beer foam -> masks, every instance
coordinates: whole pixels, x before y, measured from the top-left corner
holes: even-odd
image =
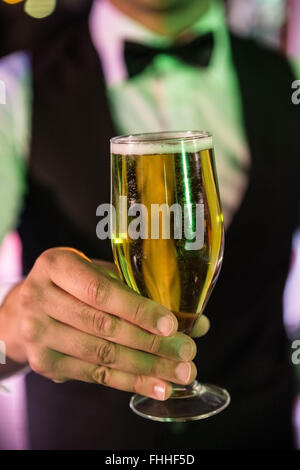
[[[212,140],[212,136],[207,133],[200,133],[190,136],[185,134],[181,141],[170,138],[171,139],[150,140],[150,138],[143,140],[136,139],[134,135],[125,137],[115,138],[111,140],[111,153],[121,155],[145,155],[168,154],[182,153],[183,152],[192,153],[210,149],[213,147]],[[180,134],[175,138],[177,139],[181,137]]]

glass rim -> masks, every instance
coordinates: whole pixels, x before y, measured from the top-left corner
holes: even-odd
[[[170,131],[152,132],[132,134],[122,135],[113,137],[109,140],[111,144],[125,145],[132,144],[143,144],[143,145],[147,144],[152,145],[156,143],[175,144],[179,142],[190,142],[211,137],[213,135],[208,131],[199,131],[195,130],[191,131]]]

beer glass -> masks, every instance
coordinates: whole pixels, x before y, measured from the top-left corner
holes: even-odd
[[[114,208],[114,218],[111,222],[112,231],[111,235],[114,259],[123,279],[134,291],[159,303],[174,313],[178,321],[178,330],[188,335],[204,309],[217,279],[221,267],[224,241],[223,219],[214,160],[212,137],[209,132],[191,131],[150,133],[115,137],[111,139],[111,201]],[[131,397],[130,406],[138,415],[157,421],[186,421],[203,419],[223,410],[231,402],[227,390],[216,386],[195,381],[189,385],[174,385],[171,397],[166,402],[138,395]]]

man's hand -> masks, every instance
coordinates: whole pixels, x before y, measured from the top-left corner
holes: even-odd
[[[191,338],[177,331],[178,323],[174,314],[158,304],[135,293],[119,280],[112,276],[108,268],[91,261],[83,254],[70,248],[54,248],[46,251],[40,256],[26,279],[14,289],[1,308],[2,326],[11,313],[8,331],[8,353],[12,359],[22,362],[28,361],[33,370],[57,382],[62,382],[74,379],[92,383],[96,383],[162,400],[169,398],[172,390],[171,382],[182,384],[191,383],[196,376],[196,367],[192,361],[196,353],[196,345]],[[208,330],[208,322],[205,316],[201,318],[193,331],[193,335],[200,335]]]
[[[205,335],[208,331],[210,327],[210,323],[208,318],[204,315],[202,314],[198,319],[195,324],[190,335],[194,338],[200,337]],[[105,268],[106,268],[108,274],[112,277],[116,279],[121,279],[119,273],[119,272],[115,264],[110,262],[95,259],[92,261],[101,266]]]

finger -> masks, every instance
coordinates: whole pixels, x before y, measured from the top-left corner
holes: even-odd
[[[47,375],[58,383],[70,380],[77,380],[85,382],[99,384],[116,389],[128,392],[135,393],[160,400],[164,400],[170,397],[172,391],[172,387],[171,383],[162,380],[158,378],[132,374],[117,370],[112,369],[106,366],[96,366],[87,362],[68,356],[56,353],[56,359],[53,373]]]
[[[52,282],[73,296],[92,307],[115,315],[154,333],[160,334],[166,336],[170,336],[175,333],[178,327],[178,323],[175,315],[164,307],[151,300],[146,299],[135,293],[121,282],[111,278],[101,267],[93,263],[74,249],[61,248],[46,251],[43,256],[44,261],[40,261],[47,270],[49,276]]]
[[[52,321],[48,327],[46,336],[44,336],[44,341],[48,348],[73,357],[84,360],[91,363],[108,366],[111,368],[121,370],[126,372],[140,375],[155,376],[165,380],[181,384],[186,384],[191,382],[196,376],[196,370],[195,365],[191,362],[178,362],[156,356],[149,353],[131,349],[94,336],[88,335],[56,321]]]
[[[45,313],[52,318],[94,336],[105,338],[122,345],[175,360],[192,361],[196,354],[196,343],[189,337],[181,333],[177,333],[169,337],[165,337],[153,334],[130,323],[117,317],[90,307],[64,291],[53,285],[48,288],[47,297],[47,302],[42,304]]]
[[[203,336],[208,332],[210,327],[210,323],[209,319],[205,315],[201,315],[196,322],[196,323],[193,328],[191,333],[191,337],[199,337]]]
[[[95,264],[99,266],[101,267],[99,268],[104,268],[109,275],[110,276],[115,279],[120,280],[122,280],[122,278],[118,269],[115,263],[105,261],[97,259],[92,259],[91,261]]]

